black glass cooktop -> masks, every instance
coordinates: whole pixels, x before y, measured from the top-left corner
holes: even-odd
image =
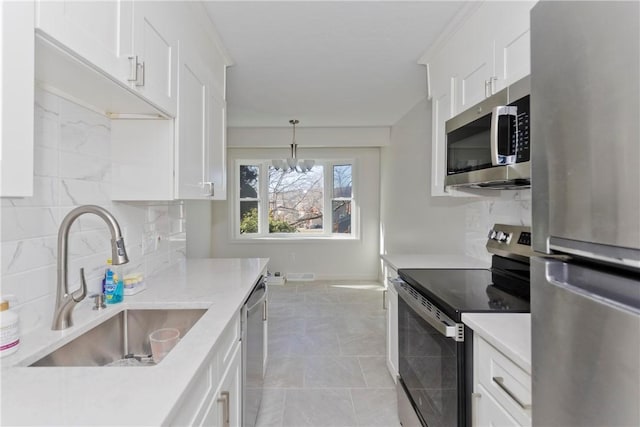
[[[455,321],[460,321],[461,314],[465,312],[530,312],[529,297],[529,279],[514,277],[509,273],[504,273],[498,270],[476,269],[401,269],[397,271],[401,278],[433,303]]]

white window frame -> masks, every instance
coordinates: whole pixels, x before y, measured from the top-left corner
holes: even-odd
[[[318,240],[360,240],[360,210],[357,202],[358,198],[357,163],[356,159],[349,159],[328,159],[316,160],[316,165],[322,165],[324,169],[323,186],[323,232],[306,235],[302,233],[270,233],[268,229],[268,212],[269,206],[268,171],[272,160],[258,159],[236,159],[234,165],[233,199],[230,205],[230,214],[232,219],[230,223],[232,228],[231,235],[232,240],[239,242],[277,241]],[[259,166],[259,172],[258,185],[259,189],[258,200],[259,224],[257,233],[240,233],[240,165],[254,165]],[[351,233],[332,233],[332,200],[350,200],[346,198],[333,198],[333,166],[351,164],[352,180],[351,215]]]

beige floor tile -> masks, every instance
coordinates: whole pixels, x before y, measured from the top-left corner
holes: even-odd
[[[283,286],[270,286],[269,358],[262,403],[257,426],[293,427],[314,426],[398,426],[395,390],[395,386],[386,366],[385,351],[385,312],[382,307],[381,287],[379,283],[368,281],[317,281],[313,282],[290,282]]]

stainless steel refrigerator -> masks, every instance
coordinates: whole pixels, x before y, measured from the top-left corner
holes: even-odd
[[[538,257],[531,264],[532,358],[532,422],[534,426],[640,426],[640,65],[640,2],[581,2],[541,1],[531,11],[531,113],[533,244],[535,251],[566,256],[562,258]]]

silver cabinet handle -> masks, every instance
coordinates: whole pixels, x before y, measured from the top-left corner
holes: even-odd
[[[487,98],[491,95],[490,84],[490,80],[485,80],[485,98]]]
[[[138,87],[144,87],[145,83],[145,63],[146,62],[142,61],[137,63],[136,68],[137,69],[136,74],[136,81],[135,85]],[[138,74],[138,70],[140,71]]]
[[[382,294],[382,306],[383,310],[386,310],[387,308],[387,292],[389,292],[385,289]]]
[[[483,396],[482,395],[481,393],[474,392],[471,396],[472,396],[472,427],[475,427],[479,425],[478,422],[477,417],[478,407],[477,409],[479,399]]]
[[[496,83],[498,78],[496,76],[492,76],[489,80],[490,86],[490,94],[492,95],[496,93]]]
[[[130,61],[131,69],[129,78],[127,80],[131,82],[137,82],[138,78],[138,56],[136,55],[134,56],[129,56],[128,58]]]
[[[531,404],[526,404],[521,401],[514,393],[505,386],[503,377],[492,377],[493,382],[494,382],[513,400],[518,404],[521,408],[526,410],[531,409]]]
[[[208,187],[208,191],[206,193],[207,196],[213,197],[214,195],[214,182],[204,182],[201,184]]]
[[[223,403],[223,426],[228,427],[230,426],[230,393],[227,391],[222,391],[220,394],[220,398],[216,399],[219,403]]]
[[[145,65],[144,61],[140,61],[139,56],[135,55],[133,56],[129,56],[128,58],[131,64],[131,68],[130,75],[127,80],[134,83],[136,87],[141,87],[145,85]]]
[[[263,304],[263,321],[267,321],[267,300],[265,300]]]

